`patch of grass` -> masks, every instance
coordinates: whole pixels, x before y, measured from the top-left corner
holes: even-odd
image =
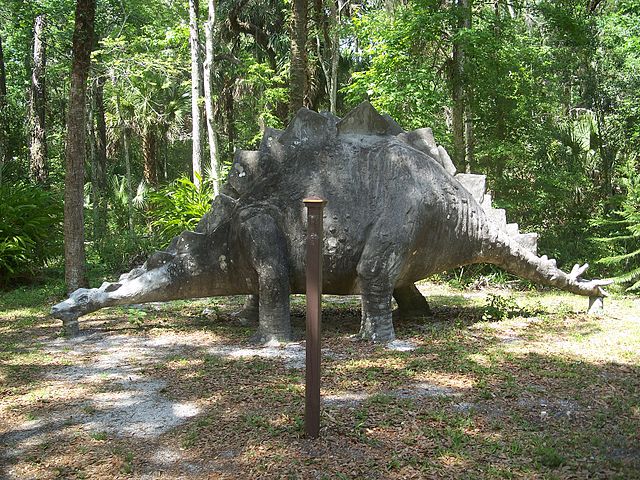
[[[121,472],[126,475],[131,475],[134,471],[134,453],[131,451],[126,451],[122,459],[123,463],[121,468]]]
[[[566,461],[565,457],[559,453],[555,447],[549,445],[543,444],[536,446],[533,452],[534,457],[538,463],[546,467],[553,468],[557,468],[563,465]]]
[[[94,440],[99,441],[103,441],[107,440],[108,436],[107,432],[102,431],[99,431],[95,432],[91,432],[90,437]]]

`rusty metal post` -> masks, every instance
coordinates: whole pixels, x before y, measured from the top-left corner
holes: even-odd
[[[322,278],[323,209],[326,202],[322,199],[317,197],[310,197],[303,200],[307,210],[306,275],[306,303],[307,307],[306,330],[306,375],[305,398],[305,433],[308,438],[315,438],[319,437],[320,421],[320,369],[321,355],[320,338],[321,316]]]

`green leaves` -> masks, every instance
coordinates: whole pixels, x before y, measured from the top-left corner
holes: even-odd
[[[41,187],[21,183],[16,185],[7,185],[0,187],[0,251],[0,284],[5,284],[13,279],[32,275],[39,268],[44,266],[46,262],[62,252],[60,239],[62,216],[62,203],[57,194],[42,190]]]
[[[149,198],[151,219],[151,225],[160,241],[165,244],[185,230],[193,230],[202,217],[209,211],[213,196],[211,184],[203,182],[199,191],[189,178],[181,177],[170,184],[156,192],[150,193]]]
[[[627,286],[627,291],[640,291],[640,176],[638,172],[640,165],[637,159],[628,159],[622,170],[621,186],[625,189],[619,209],[608,218],[598,223],[611,229],[608,237],[601,239],[612,245],[615,253],[601,259],[597,262],[614,268],[617,273],[612,279],[617,283]]]

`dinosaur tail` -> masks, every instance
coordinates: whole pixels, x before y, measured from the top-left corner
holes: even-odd
[[[550,259],[545,255],[539,257],[509,236],[504,232],[498,231],[486,251],[487,255],[486,261],[499,266],[509,272],[533,282],[558,288],[575,294],[592,297],[604,297],[607,293],[601,288],[611,282],[604,280],[586,280],[581,277],[588,267],[588,263],[581,266],[576,263],[570,272],[565,272],[557,267],[555,259]]]

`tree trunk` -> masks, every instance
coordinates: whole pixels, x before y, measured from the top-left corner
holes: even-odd
[[[6,75],[1,36],[0,37],[0,187],[2,184],[2,174],[5,160],[7,156],[8,149],[6,131],[7,130],[6,125]]]
[[[144,127],[142,138],[143,162],[143,170],[145,183],[156,186],[158,184],[156,147],[156,136],[155,132],[151,126]]]
[[[473,116],[473,89],[470,81],[470,77],[467,66],[465,65],[466,55],[463,55],[463,61],[462,68],[463,72],[464,98],[465,138],[465,164],[466,172],[470,173],[475,164],[475,142]],[[472,0],[462,0],[463,8],[463,21],[465,29],[471,29],[472,17]]]
[[[33,42],[33,65],[31,79],[29,109],[29,123],[31,136],[30,143],[30,176],[36,183],[46,183],[48,175],[46,159],[47,155],[45,129],[45,81],[46,55],[44,38],[45,16],[42,14],[37,16],[35,20]]]
[[[72,53],[72,62],[65,160],[64,224],[65,280],[68,292],[72,292],[79,288],[87,285],[84,240],[84,219],[83,204],[85,141],[85,123],[86,111],[85,106],[86,86],[89,70],[94,31],[94,21],[96,4],[95,0],[77,0],[76,6]]]
[[[216,7],[215,0],[208,0],[208,21],[204,23],[205,37],[204,87],[206,117],[206,122],[209,145],[211,176],[212,175],[211,179],[214,193],[214,197],[218,195],[220,186],[219,175],[218,144],[214,123],[213,96],[213,88],[211,76],[211,70],[213,66],[213,61],[214,47],[213,42],[216,14]]]
[[[458,169],[470,172],[470,167],[469,160],[466,156],[465,129],[466,94],[464,69],[466,52],[463,43],[458,36],[453,43],[453,49],[451,75],[452,89],[452,124],[454,140],[454,151],[453,160]],[[470,26],[470,0],[456,0],[455,4],[457,19],[457,33]]]
[[[92,85],[92,116],[91,125],[93,147],[92,158],[92,195],[94,232],[94,241],[98,241],[103,238],[106,231],[106,132],[105,112],[103,97],[104,77],[99,76]]]
[[[129,235],[134,236],[133,213],[133,196],[132,179],[130,155],[130,141],[127,128],[122,119],[122,129],[123,143],[125,166],[125,176],[127,191],[127,199],[128,221]]]
[[[127,191],[127,200],[128,222],[129,233],[132,237],[134,234],[133,217],[133,197],[132,180],[130,154],[130,142],[126,123],[124,119],[120,105],[120,100],[118,95],[116,93],[115,101],[119,124],[122,134],[123,149],[125,165],[125,179]],[[115,76],[113,76],[112,81],[115,86],[117,80]]]
[[[163,180],[166,182],[168,179],[168,152],[169,148],[167,134],[167,128],[163,127],[161,131],[160,139],[160,146],[158,150],[162,152],[162,170]]]
[[[291,44],[290,57],[290,86],[289,113],[292,117],[303,106],[307,85],[307,56],[306,47],[307,33],[308,11],[308,0],[292,0]]]
[[[227,137],[228,135],[228,153],[232,156],[235,150],[235,138],[236,140],[235,121],[234,103],[233,92],[233,79],[229,79],[229,84],[225,87],[224,94],[225,118]]]
[[[2,42],[2,38],[0,35],[0,105],[4,105],[6,102],[7,89],[6,82],[6,71],[5,67],[3,51]]]
[[[461,58],[461,47],[455,42],[453,48],[452,75],[451,74],[452,90],[452,101],[453,105],[452,110],[453,148],[453,161],[458,170],[465,170],[465,150],[464,127],[464,90],[462,82]]]
[[[199,38],[198,15],[198,0],[189,0],[189,6],[190,24],[189,22],[190,34],[191,68],[192,92],[192,161],[193,183],[199,188],[202,175],[202,166],[201,120],[199,100],[202,95],[202,88],[200,80],[200,74],[201,68]]]
[[[331,15],[334,23],[332,27],[331,44],[331,73],[329,94],[330,100],[330,112],[336,115],[337,109],[337,98],[338,72],[340,53],[340,47],[339,43],[340,39],[339,35],[340,31],[340,17],[341,11],[344,5],[343,0],[338,0],[338,7],[334,0],[330,0]]]

